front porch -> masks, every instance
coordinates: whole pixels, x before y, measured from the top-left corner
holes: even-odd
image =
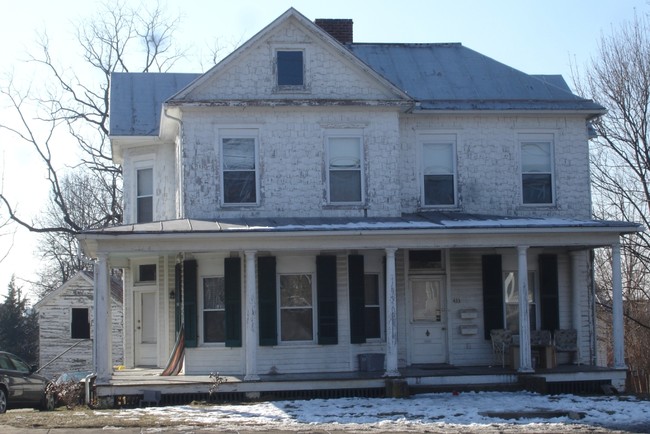
[[[186,404],[193,401],[238,402],[257,400],[319,398],[334,398],[354,396],[377,397],[391,396],[402,397],[419,393],[457,391],[506,390],[528,390],[544,393],[555,394],[559,393],[596,394],[605,392],[608,386],[625,383],[626,370],[580,365],[560,365],[551,369],[539,369],[532,373],[522,373],[508,367],[492,366],[479,366],[463,367],[444,364],[416,365],[400,368],[398,377],[386,378],[383,371],[260,375],[259,381],[245,381],[243,376],[223,376],[224,381],[212,395],[208,392],[215,381],[208,375],[193,375],[161,376],[162,369],[128,369],[115,371],[107,384],[96,384],[97,399],[109,405],[130,407],[142,405],[143,395],[157,396],[155,403],[150,400],[145,404],[173,405]]]

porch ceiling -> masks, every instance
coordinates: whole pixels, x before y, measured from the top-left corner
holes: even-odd
[[[405,214],[400,217],[372,218],[255,218],[204,220],[183,219],[139,224],[130,224],[82,232],[78,237],[86,254],[93,258],[102,252],[111,255],[157,254],[167,252],[200,252],[258,250],[330,250],[404,248],[498,248],[522,245],[533,246],[557,246],[581,248],[599,247],[618,243],[620,235],[642,231],[642,226],[631,222],[545,218],[495,216],[442,212],[424,212],[415,214]]]

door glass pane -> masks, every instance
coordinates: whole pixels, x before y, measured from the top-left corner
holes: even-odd
[[[152,292],[141,293],[142,304],[141,302],[141,319],[142,317],[141,326],[141,343],[157,343],[156,334],[156,307],[155,302],[156,298],[156,294]]]
[[[412,281],[412,302],[413,320],[418,321],[426,321],[441,322],[440,292],[440,282],[436,281]]]

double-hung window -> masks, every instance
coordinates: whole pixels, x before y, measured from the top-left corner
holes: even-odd
[[[305,86],[304,73],[304,52],[301,50],[278,50],[276,53],[276,64],[277,84],[279,89],[286,89],[301,88]]]
[[[281,341],[285,342],[298,341],[313,341],[314,337],[314,293],[313,278],[311,274],[284,274],[279,276],[280,320],[280,331]]]
[[[224,205],[252,205],[257,204],[258,191],[257,156],[257,144],[256,134],[252,132],[235,135],[222,136],[221,141],[222,169],[222,184],[223,188],[222,199]]]
[[[136,170],[136,219],[137,223],[145,223],[153,221],[153,168],[142,168]]]
[[[510,330],[515,334],[519,334],[519,297],[518,278],[516,272],[504,272],[504,278],[503,282],[504,290],[505,312],[506,318],[506,328]],[[535,285],[535,276],[534,272],[528,272],[528,300],[530,329],[535,331],[537,322],[537,307]]]
[[[360,203],[363,201],[363,163],[362,140],[360,136],[328,136],[327,141],[328,177],[328,191],[329,203],[333,204]]]
[[[381,294],[379,283],[379,274],[364,274],[364,299],[365,307],[364,311],[365,321],[365,337],[368,339],[380,339],[382,336],[382,302],[383,298]]]
[[[522,199],[524,204],[552,204],[554,201],[553,186],[553,134],[521,134],[520,139],[522,190]]]
[[[206,343],[218,343],[225,342],[225,284],[224,277],[203,277],[203,341]]]
[[[455,158],[456,136],[452,134],[431,134],[420,136],[421,149],[422,197],[422,202],[424,206],[452,206],[456,204],[456,169]]]

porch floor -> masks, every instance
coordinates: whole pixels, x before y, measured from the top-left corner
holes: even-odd
[[[232,400],[310,397],[332,397],[356,395],[367,396],[384,396],[388,380],[382,371],[354,372],[310,373],[259,375],[259,381],[244,381],[243,376],[221,376],[224,382],[219,385],[213,397],[208,393],[215,382],[209,375],[194,375],[160,376],[161,369],[136,368],[115,371],[109,384],[97,384],[97,397],[122,396],[142,396],[144,391],[159,391],[162,396],[176,396],[173,400],[166,399],[162,403],[179,403],[183,401],[215,399],[220,400]],[[408,386],[409,393],[455,390],[509,390],[522,389],[535,390],[545,393],[602,393],[600,388],[607,384],[620,384],[620,380],[625,378],[625,371],[586,365],[561,365],[551,369],[538,369],[533,373],[520,373],[507,367],[495,366],[459,366],[437,364],[433,365],[416,365],[400,368],[400,377],[393,378]]]

